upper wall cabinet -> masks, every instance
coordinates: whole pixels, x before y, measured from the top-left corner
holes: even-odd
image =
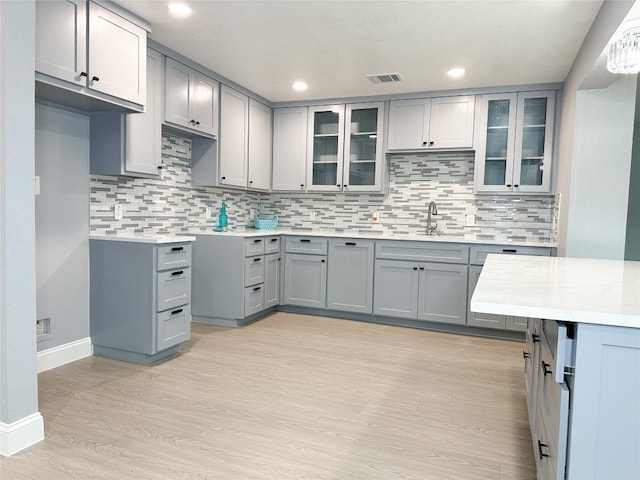
[[[473,148],[475,110],[475,95],[390,101],[389,110],[388,143],[387,150],[394,151],[457,149],[469,149]]]
[[[223,186],[247,187],[248,178],[248,142],[249,120],[249,97],[222,84],[221,90],[220,123],[220,158],[219,162],[220,174],[219,184]]]
[[[248,182],[247,187],[251,189],[267,190],[271,190],[272,168],[272,136],[273,128],[272,109],[251,98],[249,100],[249,117],[248,150],[249,157],[248,168]]]
[[[477,193],[546,193],[550,191],[550,181],[554,125],[555,91],[544,91],[542,92],[531,92],[483,95],[480,104],[479,134],[475,164],[475,185]]]
[[[116,13],[97,4],[80,0],[56,0],[52,1],[37,1],[36,6],[36,63],[37,81],[115,103],[120,99],[142,107],[146,98],[146,29],[121,16],[121,9]]]
[[[216,139],[218,135],[218,92],[219,84],[214,80],[172,59],[167,57],[165,65],[165,123],[192,134]]]
[[[94,174],[151,178],[161,178],[162,112],[162,54],[148,48],[147,57],[147,95],[145,112],[125,114],[121,113],[97,113],[90,116],[90,173]]]
[[[383,102],[313,107],[308,108],[307,179],[307,190],[337,192],[381,192],[383,182],[383,164],[384,158],[382,150],[384,106]]]
[[[307,144],[307,129],[308,107],[275,108],[273,116],[273,180],[272,187],[274,191],[305,191],[305,172]]]

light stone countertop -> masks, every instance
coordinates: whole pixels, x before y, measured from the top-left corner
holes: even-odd
[[[104,240],[111,241],[134,242],[139,243],[162,244],[192,242],[196,240],[195,236],[160,234],[115,234],[111,235],[97,234],[91,234],[89,237],[90,240]]]
[[[502,255],[489,254],[485,263],[470,304],[471,310],[475,312],[550,319],[563,321],[635,328],[640,328],[640,262],[631,261],[532,256]]]
[[[478,238],[474,236],[463,237],[459,236],[443,236],[436,235],[432,236],[409,234],[393,234],[378,232],[336,230],[324,229],[311,230],[305,229],[288,229],[262,230],[243,227],[226,231],[217,231],[210,228],[191,229],[188,235],[208,235],[242,237],[254,237],[278,235],[317,236],[322,237],[355,238],[382,240],[406,240],[451,243],[476,244],[485,244],[525,246],[555,248],[557,244],[548,242],[511,241],[506,239],[496,239]]]

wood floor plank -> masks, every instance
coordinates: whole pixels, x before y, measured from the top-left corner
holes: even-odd
[[[278,313],[256,323],[235,329],[193,323],[192,340],[183,345],[182,354],[148,368],[93,356],[39,375],[39,404],[45,419],[45,441],[0,462],[1,480],[52,479],[233,480],[237,479],[312,480],[388,480],[401,479],[440,480],[535,479],[520,357],[521,343],[288,313]]]

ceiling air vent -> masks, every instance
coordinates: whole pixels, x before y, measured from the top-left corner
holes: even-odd
[[[403,81],[401,77],[398,73],[389,73],[387,74],[376,74],[366,75],[366,77],[370,79],[373,83],[390,83]]]

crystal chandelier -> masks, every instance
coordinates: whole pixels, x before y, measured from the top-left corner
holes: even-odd
[[[626,30],[609,45],[607,60],[607,68],[609,72],[617,74],[634,74],[640,72],[640,25]]]

